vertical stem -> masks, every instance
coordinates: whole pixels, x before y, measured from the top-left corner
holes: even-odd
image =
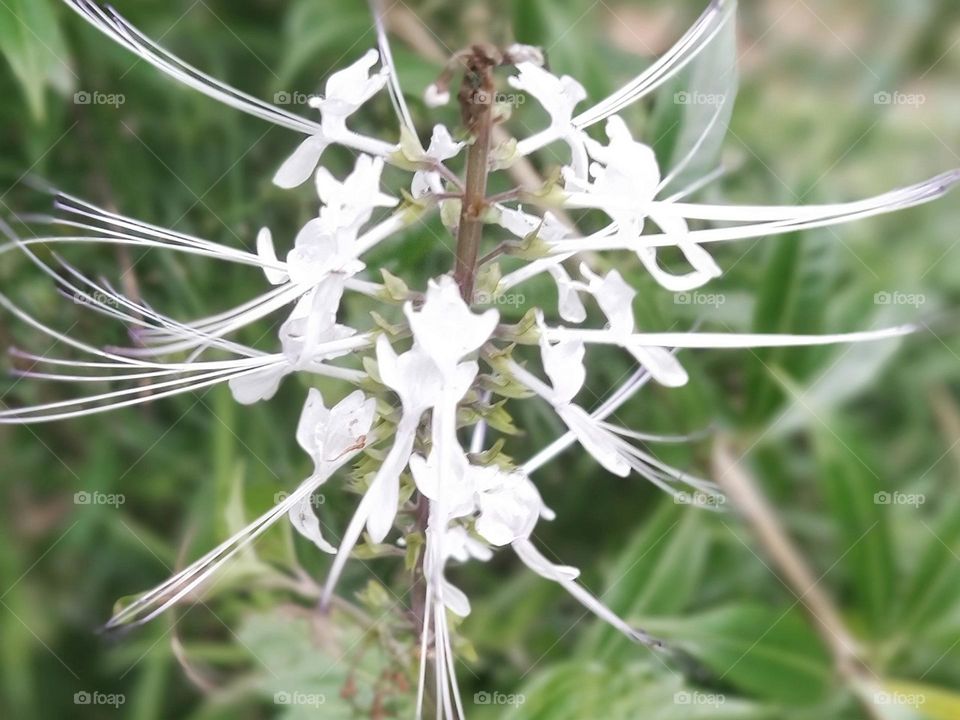
[[[465,187],[458,230],[454,276],[465,302],[472,305],[478,257],[483,230],[483,215],[488,205],[486,196],[488,172],[488,163],[493,125],[493,103],[495,91],[492,70],[496,61],[479,45],[467,60],[467,69],[459,97],[464,122],[474,139],[467,156]]]
[[[483,233],[483,217],[488,205],[487,193],[488,163],[494,123],[493,118],[494,83],[493,69],[501,60],[483,46],[475,46],[465,59],[466,69],[459,97],[463,122],[473,138],[467,157],[466,174],[460,219],[458,228],[454,277],[464,301],[470,305],[473,301],[479,252]],[[429,620],[429,607],[434,599],[414,591],[412,610],[415,628],[421,636],[422,655],[430,645],[426,635]],[[426,497],[419,495],[415,520],[417,529],[426,535],[430,517],[430,503]],[[438,707],[446,706],[449,714],[459,717],[450,707],[449,688],[443,688],[432,698],[425,692],[424,703]],[[433,653],[438,662],[445,662],[445,648],[436,646],[437,628],[445,610],[441,607],[434,610],[437,619],[434,624]],[[425,544],[414,569],[414,589],[424,579],[424,560],[427,549]],[[421,657],[420,661],[427,667],[427,657]]]

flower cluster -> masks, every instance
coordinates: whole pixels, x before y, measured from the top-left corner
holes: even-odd
[[[403,282],[374,281],[363,257],[431,213],[440,213],[456,238],[467,184],[452,167],[472,139],[457,141],[452,130],[437,124],[425,149],[399,87],[382,20],[377,17],[379,45],[328,79],[323,95],[310,101],[321,118],[313,120],[258,100],[216,80],[162,49],[114,11],[87,0],[64,0],[86,21],[170,77],[224,104],[305,136],[273,178],[284,189],[315,180],[320,211],[297,233],[283,259],[268,227],[258,232],[255,253],[140,222],[59,192],[53,215],[30,219],[66,231],[23,238],[4,225],[9,242],[2,250],[19,249],[61,288],[103,315],[129,325],[136,341],[130,348],[98,348],[50,328],[0,294],[0,305],[30,326],[88,357],[82,361],[13,351],[32,366],[24,375],[44,379],[128,383],[109,392],[0,412],[0,423],[28,423],[73,418],[226,383],[240,404],[271,399],[286,376],[299,372],[341,380],[348,394],[330,407],[317,389],[309,390],[297,432],[297,441],[316,467],[295,491],[233,537],[118,613],[109,626],[145,623],[194,592],[233,556],[284,516],[321,551],[334,556],[322,599],[328,603],[346,563],[360,542],[401,544],[418,532],[424,542],[419,567],[425,582],[419,706],[424,704],[427,657],[435,659],[436,703],[445,718],[462,717],[447,611],[462,617],[470,612],[469,600],[444,574],[448,564],[489,559],[495,549],[509,548],[534,572],[566,589],[588,609],[639,643],[654,642],[615,615],[577,581],[578,569],[554,564],[537,549],[533,533],[539,521],[553,518],[531,477],[574,443],[615,476],[640,475],[667,491],[717,492],[716,486],[661,462],[643,443],[661,440],[607,420],[650,381],[674,388],[688,382],[678,349],[792,346],[880,340],[910,333],[913,326],[822,336],[651,331],[639,328],[632,308],[636,292],[615,269],[601,274],[583,258],[603,252],[631,252],[659,285],[672,292],[691,292],[722,273],[707,248],[713,243],[771,236],[862,219],[935,200],[960,179],[957,171],[863,201],[803,207],[709,205],[685,201],[703,182],[664,196],[694,154],[664,175],[651,148],[635,138],[618,112],[672,80],[734,19],[733,3],[715,1],[672,50],[620,90],[579,112],[588,92],[574,78],[551,74],[534,48],[511,48],[509,85],[538,102],[550,117],[546,129],[491,149],[487,173],[500,170],[554,143],[567,147],[570,159],[555,183],[491,200],[480,222],[514,237],[501,243],[516,268],[498,279],[499,294],[546,273],[556,284],[556,308],[536,308],[520,326],[503,324],[497,310],[479,311],[450,275],[434,278],[420,291],[409,291]],[[85,243],[157,248],[260,268],[269,288],[240,306],[192,321],[176,320],[57,259],[56,269],[34,252],[34,246]],[[492,413],[514,402],[545,402],[569,431],[522,463],[511,463],[489,440]],[[325,537],[310,498],[317,488],[362,458],[365,492],[340,539]],[[587,376],[586,357],[620,348],[636,362],[636,372],[592,412],[577,402]],[[347,127],[351,117],[386,89],[397,111],[396,141],[369,137]],[[397,325],[348,326],[340,323],[342,298],[351,292],[403,310]],[[290,313],[279,329],[279,348],[267,352],[235,341],[237,331],[280,310]],[[563,219],[566,208],[600,210],[610,222],[587,236]],[[356,153],[353,171],[342,180],[320,164],[329,146],[345,147]],[[381,176],[386,164],[407,172],[408,184],[385,193]],[[677,272],[662,267],[657,252],[667,247],[677,249],[690,268]],[[444,86],[431,87],[428,106],[450,101]],[[607,142],[596,141],[586,130],[602,122]],[[601,327],[582,327],[593,311],[606,319]],[[412,481],[415,498],[406,500],[401,488]]]

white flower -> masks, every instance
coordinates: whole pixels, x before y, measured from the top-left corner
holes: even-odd
[[[541,332],[540,343],[541,355],[545,371],[550,379],[553,387],[548,387],[530,373],[511,360],[510,369],[520,382],[548,401],[584,448],[609,472],[624,477],[630,474],[630,465],[620,454],[619,449],[582,408],[572,402],[584,383],[586,374],[583,364],[584,344],[577,340],[551,342],[545,332]],[[538,319],[542,325],[542,317]]]
[[[315,171],[323,153],[332,142],[326,135],[316,134],[309,137],[300,144],[277,171],[273,179],[274,184],[281,188],[288,189],[299,186],[306,182]]]
[[[535,486],[524,473],[516,471],[505,471],[495,466],[471,468],[476,490],[476,496],[479,513],[476,524],[477,533],[495,546],[505,546],[519,539],[529,537],[541,516],[552,517],[552,513],[545,508],[541,497]]]
[[[557,286],[558,292],[558,312],[561,318],[569,322],[580,324],[586,320],[586,309],[579,294],[579,290],[568,273],[562,265],[557,264],[548,269]]]
[[[294,528],[304,537],[312,542],[322,552],[333,555],[337,552],[336,547],[324,538],[319,519],[316,514],[312,495],[307,495],[288,511],[288,517]]]
[[[274,285],[279,285],[289,281],[289,273],[284,270],[280,270],[275,267],[279,262],[274,246],[272,234],[269,228],[264,227],[259,232],[256,240],[258,257],[265,263],[264,272],[268,281]]]
[[[472,559],[485,562],[493,558],[493,552],[486,545],[472,537],[466,529],[459,525],[451,525],[448,529],[444,541],[444,548],[448,558],[464,564]]]
[[[594,162],[589,169],[594,182],[589,186],[590,191],[601,197],[622,201],[627,207],[642,207],[655,197],[660,180],[660,172],[654,151],[648,146],[635,140],[623,120],[617,115],[607,120],[606,131],[609,143],[604,145],[591,139],[587,141],[588,151]],[[643,227],[643,214],[638,217],[624,209],[624,216],[628,222],[636,222]]]
[[[324,130],[327,135],[333,137],[346,131],[344,121],[384,87],[388,81],[388,75],[384,68],[371,76],[370,71],[379,61],[379,52],[372,48],[351,65],[344,69],[333,73],[327,81],[324,96],[320,98],[311,98],[310,105],[320,110],[323,116]]]
[[[426,498],[437,503],[442,502],[444,511],[449,519],[462,518],[474,512],[475,506],[476,479],[472,472],[466,456],[459,447],[451,448],[445,466],[441,467],[440,454],[435,447],[426,458],[420,455],[413,455],[410,460],[410,468],[418,490]]]
[[[573,125],[574,108],[588,96],[584,88],[577,80],[569,76],[557,77],[533,62],[522,62],[517,65],[519,74],[508,79],[511,86],[534,96],[550,116],[551,124],[545,133],[564,140],[570,146],[573,157],[572,162],[574,172],[582,177],[586,172],[587,157],[584,148],[584,134]],[[521,150],[521,155],[526,153]]]
[[[445,530],[432,528],[427,531],[428,544],[431,548],[425,553],[424,564],[424,574],[431,578],[429,591],[438,599],[442,601],[444,607],[459,617],[467,617],[471,611],[471,606],[468,598],[465,593],[447,580],[444,573],[446,562],[452,555],[446,546],[448,541],[452,539],[456,544],[452,550],[462,552],[461,538],[451,536],[449,529]],[[437,557],[437,551],[429,551],[436,547],[442,548],[441,556]],[[439,541],[435,538],[440,532],[444,536]]]
[[[298,437],[305,448],[322,451],[316,472],[284,499],[254,521],[183,570],[122,609],[107,624],[108,628],[147,623],[183,599],[211,578],[214,573],[239,552],[252,543],[284,516],[288,517],[297,529],[327,553],[332,549],[320,533],[318,521],[312,510],[303,509],[304,502],[339,469],[353,460],[365,446],[375,410],[375,400],[365,398],[359,393],[352,393],[326,413],[319,410],[317,396],[309,397],[298,430]]]
[[[308,369],[313,364],[345,355],[350,349],[330,350],[330,344],[357,334],[355,329],[336,324],[336,318],[344,290],[344,280],[342,276],[333,275],[312,289],[300,299],[291,315],[280,328],[280,338],[284,353],[295,368]]]
[[[375,398],[368,398],[360,391],[354,391],[330,409],[325,408],[320,390],[310,388],[296,431],[297,442],[312,458],[318,475],[328,475],[331,468],[340,465],[345,452],[360,449],[372,425],[376,410]]]
[[[430,144],[422,157],[416,159],[423,162],[428,162],[433,166],[457,156],[462,149],[465,143],[454,141],[448,129],[442,123],[434,126]],[[440,174],[435,170],[419,170],[414,174],[411,186],[411,195],[415,198],[421,198],[430,193],[438,194],[443,192],[444,188]]]
[[[379,51],[371,49],[350,66],[331,75],[326,84],[326,92],[322,98],[310,98],[310,105],[321,112],[320,132],[312,135],[300,145],[275,174],[274,183],[283,188],[292,188],[300,185],[312,175],[325,149],[332,144],[357,138],[347,127],[346,120],[387,84],[388,78],[385,69],[371,76],[370,71],[379,60]]]
[[[498,205],[496,219],[497,224],[506,229],[519,238],[524,238],[531,234],[536,233],[539,238],[548,243],[553,243],[561,240],[569,235],[569,229],[549,211],[544,213],[542,217],[524,212],[521,208],[514,209]]]
[[[378,543],[390,532],[398,508],[400,474],[409,463],[420,418],[427,409],[438,406],[449,390],[431,357],[418,345],[398,356],[393,350],[385,336],[380,336],[377,345],[378,368],[382,381],[400,397],[402,412],[393,445],[367,492],[357,515],[367,514],[364,521],[372,538]],[[463,368],[460,373],[462,392],[466,392],[476,373],[476,365]],[[351,527],[344,535],[344,545],[354,540]]]
[[[437,280],[430,280],[423,306],[417,311],[409,302],[404,308],[417,344],[433,360],[444,376],[453,372],[460,360],[481,347],[490,337],[499,320],[499,313],[492,309],[478,315],[471,311],[462,298],[455,282],[449,276],[443,276]]]
[[[663,270],[657,263],[657,251],[655,247],[640,247],[637,251],[638,256],[648,270],[661,285],[674,292],[683,292],[699,287],[720,274],[720,270],[708,253],[690,240],[686,223],[682,218],[658,210],[653,201],[660,187],[661,177],[655,154],[649,146],[634,140],[624,121],[618,115],[608,119],[606,128],[609,144],[605,146],[588,138],[586,145],[590,155],[595,161],[589,168],[594,181],[586,186],[587,204],[604,210],[617,225],[617,237],[639,238],[641,243],[646,218],[651,217],[681,250],[694,268],[690,273],[677,276]]]
[[[559,405],[570,403],[580,391],[585,381],[586,371],[583,362],[585,351],[584,343],[577,341],[561,341],[552,344],[545,336],[541,335],[540,348],[544,369],[551,381],[552,387],[552,400]],[[543,318],[537,318],[541,323]]]
[[[320,168],[316,175],[316,184],[319,197],[324,204],[319,217],[332,228],[357,230],[369,221],[375,208],[379,207],[386,208],[397,206],[398,200],[380,191],[380,180],[384,165],[384,158],[375,158],[361,153],[356,160],[354,169],[344,181],[339,181],[325,168]]]
[[[622,338],[623,346],[630,351],[641,365],[649,370],[651,374],[659,383],[668,387],[679,387],[684,385],[690,380],[686,372],[674,356],[662,348],[642,346],[630,340],[636,331],[632,303],[636,293],[616,270],[612,270],[603,278],[598,277],[583,263],[580,270],[589,283],[589,290],[593,294],[609,322],[608,328],[611,334]]]
[[[313,287],[335,273],[345,277],[354,275],[366,266],[355,257],[355,237],[352,231],[332,227],[324,219],[316,218],[307,223],[298,234],[295,240],[294,247],[288,254],[286,260],[287,271],[291,282],[296,285],[307,287]]]
[[[378,339],[376,348],[377,352],[378,372],[384,384],[396,393],[400,399],[403,412],[409,414],[421,414],[439,401],[443,391],[443,381],[432,358],[419,345],[399,355],[395,352],[386,336],[381,335]]]
[[[545,212],[542,217],[523,212],[521,208],[515,209],[499,206],[496,223],[522,239],[534,233],[545,243],[555,243],[569,236],[569,229],[550,212]],[[558,293],[558,311],[561,317],[568,322],[581,323],[586,319],[586,310],[579,296],[578,289],[562,265],[556,263],[549,266],[548,270],[557,285]]]
[[[552,128],[565,133],[573,129],[572,120],[575,107],[586,98],[586,91],[578,81],[567,75],[557,77],[534,62],[521,62],[516,66],[519,74],[508,79],[511,86],[534,96],[550,116]]]
[[[450,100],[450,91],[442,89],[434,82],[426,88],[424,95],[424,101],[428,107],[434,108],[446,105]]]
[[[659,644],[642,631],[631,626],[620,618],[584,588],[575,582],[580,573],[577,568],[553,564],[542,555],[528,539],[521,539],[514,542],[512,546],[517,555],[531,570],[545,578],[559,584],[586,608],[630,639],[638,643],[655,646]]]
[[[296,370],[312,371],[317,369],[324,361],[341,357],[349,353],[352,349],[337,342],[350,338],[357,333],[353,329],[336,323],[336,316],[344,288],[344,278],[333,275],[309,291],[300,298],[290,316],[282,325],[279,334],[286,363],[269,367],[261,372],[247,375],[230,380],[229,385],[236,400],[242,404],[249,404],[272,398],[276,393],[283,378]]]
[[[315,477],[328,478],[343,461],[343,457],[353,454],[364,447],[375,415],[376,403],[373,398],[366,398],[360,390],[350,394],[331,409],[325,408],[321,394],[317,389],[310,389],[297,429],[297,439],[302,448],[313,458],[316,467]],[[324,539],[316,513],[311,491],[289,510],[288,515],[295,529],[312,542],[323,552],[335,554],[337,549]]]

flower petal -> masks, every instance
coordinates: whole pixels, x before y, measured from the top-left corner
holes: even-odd
[[[306,495],[300,502],[289,510],[288,516],[293,526],[299,533],[312,542],[323,552],[330,554],[336,554],[336,548],[323,538],[319,520],[314,512],[314,495]]]
[[[304,140],[278,170],[273,179],[274,184],[286,190],[300,186],[312,176],[324,151],[330,143],[326,138],[320,135],[314,135]]]

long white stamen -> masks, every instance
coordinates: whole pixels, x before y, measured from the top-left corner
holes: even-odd
[[[569,252],[535,260],[526,264],[518,269],[503,276],[498,285],[498,292],[502,293],[548,270],[552,267],[573,257],[577,253]],[[585,237],[584,241],[595,242],[607,237],[615,235],[618,229],[617,224],[611,223],[600,230]]]
[[[900,337],[917,332],[919,328],[914,325],[902,325],[877,330],[817,335],[805,335],[750,333],[714,333],[696,332],[634,333],[625,339],[622,334],[610,331],[574,328],[548,328],[544,330],[546,337],[552,341],[566,341],[575,340],[590,344],[676,348],[715,349],[731,349],[815,346],[848,343],[870,342]]]
[[[713,0],[708,8],[688,31],[665,55],[626,85],[589,109],[574,117],[572,123],[574,128],[582,130],[607,118],[633,103],[648,95],[680,72],[706,48],[733,13],[726,12],[722,0]],[[525,156],[559,139],[562,133],[552,127],[521,140],[516,147],[518,155]]]
[[[668,444],[689,442],[698,436],[694,434],[684,435],[674,435],[645,433],[631,430],[618,425],[606,422],[600,422],[599,425],[621,436],[631,438],[643,442],[655,442]]]
[[[718,103],[716,109],[705,127],[694,144],[685,155],[672,169],[667,176],[663,178],[658,186],[656,194],[658,195],[691,164],[697,157],[706,141],[711,135],[722,114],[727,107],[727,102],[725,97],[725,102]]]
[[[400,83],[384,21],[384,9],[382,0],[370,0],[370,8],[373,16],[376,29],[381,63],[387,69],[388,85],[392,104],[400,122],[404,125],[413,138],[417,137],[416,128],[409,111]]]
[[[132,234],[147,239],[156,239],[208,250],[216,254],[247,258],[254,254],[236,249],[208,240],[155,225],[109,211],[76,197],[60,192],[55,202],[55,207],[62,212],[91,221],[96,225],[92,229],[98,232],[109,232],[122,237],[128,237]],[[257,256],[256,264],[273,267],[273,263],[266,263]],[[57,218],[61,224],[68,224],[75,221],[68,218]],[[91,227],[78,223],[77,227]],[[282,269],[286,266],[280,264],[276,269]],[[118,232],[115,228],[121,228],[124,232]]]
[[[28,408],[0,412],[0,424],[25,424],[42,423],[86,416],[135,405],[198,390],[233,379],[262,371],[262,366],[240,371],[219,371],[202,374],[199,378],[193,377],[152,385],[151,390],[162,387],[172,388],[146,396],[142,395],[147,389],[138,387],[70,401],[66,401]],[[58,406],[73,406],[81,403],[124,396],[133,393],[141,395],[132,399],[114,403],[104,406],[51,414],[32,416],[27,414]],[[192,383],[182,387],[174,387],[185,383]]]
[[[145,248],[155,248],[173,250],[177,252],[233,262],[263,268],[274,265],[270,263],[266,263],[251,254],[225,253],[213,250],[169,243],[155,240],[142,239],[131,236],[121,237],[116,234],[99,236],[47,236],[31,238],[21,240],[22,246],[61,244],[67,245],[79,244],[124,245]],[[13,243],[8,243],[0,246],[0,254],[8,252],[18,247]],[[60,220],[59,224],[67,224]]]
[[[64,0],[67,4],[88,22],[113,40],[174,79],[222,103],[277,125],[306,134],[320,134],[320,125],[246,94],[207,75],[177,58],[148,39],[114,10],[106,11],[89,0]]]
[[[674,77],[705,50],[727,22],[731,22],[735,16],[732,11],[733,5],[722,0],[713,0],[696,22],[673,48],[658,61],[622,88],[574,118],[574,126],[581,130],[607,118],[654,91]]]
[[[666,202],[675,202],[692,195],[708,185],[714,182],[725,174],[728,170],[727,166],[720,165],[700,178],[690,183],[689,185],[666,198]]]
[[[341,467],[354,458],[359,450],[352,449],[338,457],[335,463],[323,465],[320,473],[307,480],[286,498],[248,525],[189,566],[143,596],[113,617],[105,627],[112,628],[122,625],[142,625],[161,614],[186,596],[210,577],[234,555],[252,542],[305,498],[311,494]],[[150,608],[154,608],[145,615],[141,614]]]
[[[44,263],[27,248],[23,248],[24,252],[44,273],[49,275],[54,281],[72,293],[71,298],[76,302],[83,302],[88,308],[138,328],[138,333],[148,326],[147,320],[151,320],[167,329],[170,334],[178,338],[189,337],[201,337],[211,345],[223,350],[250,357],[264,354],[254,350],[222,339],[206,336],[156,312],[144,305],[132,302],[108,286],[101,286],[92,281],[54,253],[54,257],[68,273],[93,290],[94,294],[85,291],[70,282]],[[120,311],[120,307],[125,307],[135,313],[139,313],[143,318]]]
[[[558,583],[588,610],[633,641],[650,646],[656,646],[660,644],[645,633],[632,627],[618,616],[593,595],[575,581],[575,571],[571,573],[572,568],[556,566],[545,558],[536,548],[529,539],[517,539],[512,544],[512,548],[519,558],[533,571],[547,579]]]
[[[640,204],[590,193],[569,193],[569,207],[580,208],[598,208],[615,211],[637,209],[642,210],[644,215],[659,214],[677,216],[690,220],[706,220],[724,222],[792,222],[833,218],[873,211],[888,212],[928,202],[941,197],[960,180],[960,171],[950,171],[919,183],[858,201],[823,205],[791,206],[768,206],[710,205],[661,201],[652,201]]]
[[[787,219],[731,227],[691,231],[683,236],[684,241],[696,244],[731,241],[791,233],[801,230],[844,224],[878,215],[890,213],[927,203],[942,197],[960,180],[960,171],[953,171],[936,177],[928,181],[867,200],[844,205],[824,206],[825,210],[814,210],[808,215],[801,209],[795,212]],[[563,256],[582,251],[627,250],[639,251],[648,248],[671,246],[676,244],[678,238],[669,233],[635,236],[621,234],[559,241],[553,244],[552,251]],[[687,205],[694,218],[699,215],[712,218],[748,216],[761,220],[767,215],[782,217],[788,209],[778,207],[770,209],[747,208],[744,213],[732,207]],[[669,203],[658,206],[658,212],[669,212]]]
[[[211,327],[214,327],[266,302],[286,293],[291,285],[286,284],[277,287],[253,299],[231,309],[186,323],[178,323],[179,326],[197,332],[204,332]],[[156,338],[176,338],[181,337],[180,333],[158,328],[152,328],[141,331],[141,340],[152,340]]]
[[[450,718],[466,718],[464,711],[462,701],[456,676],[455,661],[452,645],[452,641],[445,608],[441,609],[441,621],[443,628],[444,654],[447,665],[448,683],[452,691],[454,703],[457,711],[456,715],[450,713]]]
[[[128,350],[124,353],[136,357],[145,357],[165,355],[190,350],[209,341],[210,338],[219,338],[253,323],[292,303],[310,289],[303,286],[285,286],[284,292],[261,303],[257,306],[245,312],[239,314],[227,321],[216,325],[210,328],[200,337],[173,342],[148,348],[133,348]],[[352,343],[347,343],[347,350],[354,348]]]
[[[422,718],[425,691],[428,643],[432,617],[431,613],[433,600],[432,586],[429,576],[426,581],[425,595],[423,617],[423,625],[420,642],[420,659],[418,687],[415,718]]]

